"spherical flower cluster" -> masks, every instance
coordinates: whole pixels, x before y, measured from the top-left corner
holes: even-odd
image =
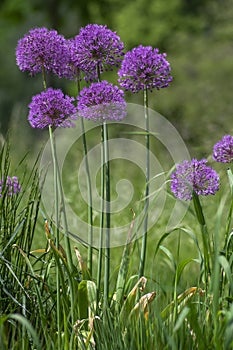
[[[1,181],[0,179],[0,197],[2,197],[2,193],[3,193],[5,189],[7,196],[11,196],[20,192],[21,188],[18,178],[15,176],[12,177],[12,178],[9,176],[8,175],[5,181],[3,177]]]
[[[74,98],[64,95],[62,91],[58,89],[49,88],[45,91],[44,91],[37,95],[33,96],[31,103],[29,105],[29,113],[28,120],[32,127],[41,129],[45,128],[49,126],[56,127],[70,127],[74,126],[73,120],[77,119],[76,113],[77,111],[76,107],[73,104]]]
[[[88,70],[87,66],[83,65],[78,59],[79,55],[79,51],[78,51],[76,42],[75,37],[71,39],[67,40],[67,44],[69,51],[69,55],[68,62],[69,72],[66,77],[69,79],[73,80],[75,79],[82,80],[82,78],[87,82],[91,82],[98,79],[96,67],[92,67],[92,68]]]
[[[124,99],[124,92],[117,87],[106,81],[101,82],[93,83],[88,87],[83,88],[78,97],[78,113],[81,117],[96,121],[113,120],[118,121],[122,119],[126,116],[126,103]]]
[[[124,46],[117,34],[109,29],[104,25],[90,24],[85,27],[81,29],[79,35],[76,36],[73,41],[73,46],[71,52],[71,58],[75,65],[85,72],[93,73],[97,78],[97,66],[101,73],[105,68],[105,70],[112,66],[118,67],[122,59]]]
[[[177,198],[187,200],[192,200],[192,194],[194,191],[197,195],[201,195],[205,196],[210,194],[213,195],[218,191],[219,187],[219,177],[215,170],[210,167],[206,165],[207,161],[205,158],[199,161],[193,158],[190,162],[186,160],[176,166],[176,171],[172,173],[171,178],[171,190]]]
[[[227,163],[231,163],[233,160],[233,136],[229,135],[225,135],[219,142],[214,145],[213,152],[213,159],[218,162]]]
[[[172,80],[170,73],[171,70],[169,62],[166,59],[166,53],[161,54],[157,48],[154,49],[150,46],[143,47],[145,46],[141,45],[127,52],[122,62],[121,68],[118,73],[119,77],[120,77],[119,82],[122,87],[134,93],[138,92],[145,89],[151,90],[154,88],[158,89],[167,87]]]
[[[29,71],[33,75],[37,73],[41,73],[43,69],[51,73],[58,75],[59,77],[68,76],[70,75],[70,68],[68,64],[69,60],[69,48],[67,44],[67,40],[63,36],[58,34],[56,30],[49,30],[43,27],[41,28],[35,28],[30,30],[23,38],[19,40],[16,50],[16,60],[17,64],[22,71]]]

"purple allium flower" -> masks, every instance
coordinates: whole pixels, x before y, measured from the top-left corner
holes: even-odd
[[[67,65],[69,58],[69,48],[67,44],[67,40],[63,36],[58,34],[56,30],[49,30],[43,27],[41,28],[36,28],[32,29],[21,39],[18,42],[16,50],[16,60],[17,64],[22,71],[29,71],[33,75],[37,73],[41,73],[43,69],[54,74],[58,75],[60,77],[66,76],[70,74],[69,69]]]
[[[219,177],[216,171],[210,167],[206,165],[207,161],[205,158],[199,161],[193,158],[191,162],[186,160],[176,166],[176,171],[172,173],[171,178],[171,190],[177,198],[187,200],[191,200],[193,191],[198,195],[203,195],[205,196],[210,194],[214,195],[218,191],[219,187]]]
[[[73,120],[77,119],[76,113],[77,111],[76,107],[73,104],[74,98],[68,96],[63,94],[63,92],[59,89],[48,88],[47,90],[42,92],[39,94],[32,97],[32,101],[29,105],[29,110],[30,108],[28,119],[29,122],[33,128],[40,128],[42,129],[48,127],[49,125],[53,127],[70,127],[74,126]]]
[[[154,50],[151,46],[144,47],[141,45],[127,52],[122,62],[121,68],[118,73],[119,77],[120,77],[119,82],[122,88],[129,90],[133,93],[137,93],[141,90],[148,89],[152,91],[153,87],[154,88],[158,89],[167,87],[172,80],[172,78],[170,75],[171,68],[169,63],[166,59],[166,53],[159,53],[159,51],[156,47]]]
[[[97,78],[97,67],[99,67],[101,73],[105,68],[105,70],[110,66],[114,66],[118,67],[122,59],[124,46],[117,34],[109,29],[104,25],[90,24],[80,29],[80,33],[74,39],[73,43],[73,47],[71,53],[72,60],[76,66],[85,72],[89,72]]]
[[[78,110],[79,116],[96,121],[111,120],[119,120],[123,119],[126,115],[126,103],[124,99],[124,92],[117,87],[106,81],[99,82],[93,83],[88,87],[82,89],[78,98]]]
[[[227,163],[231,163],[233,160],[233,136],[229,135],[225,135],[219,142],[214,145],[213,152],[213,159],[218,162]]]
[[[81,80],[82,76],[86,82],[90,82],[96,80],[97,78],[97,71],[94,66],[92,70],[88,70],[78,59],[79,55],[75,38],[74,38],[72,39],[67,40],[67,44],[69,52],[69,55],[67,65],[68,67],[66,76],[67,78],[72,80],[76,79]]]
[[[2,180],[0,182],[0,197],[2,197],[2,193],[6,188],[6,194],[9,196],[11,196],[20,192],[21,188],[20,184],[19,183],[18,178],[15,176],[12,177],[12,178],[9,176],[7,176],[6,182],[3,177]]]

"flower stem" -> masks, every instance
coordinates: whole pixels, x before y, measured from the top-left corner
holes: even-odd
[[[85,164],[87,179],[88,202],[88,252],[88,256],[87,267],[91,277],[92,275],[92,269],[93,251],[93,247],[92,249],[93,243],[93,220],[92,199],[92,189],[91,185],[90,172],[88,158],[87,154],[88,154],[87,148],[86,135],[85,130],[84,121],[81,117],[82,138],[85,160]]]
[[[210,272],[210,267],[209,256],[211,253],[211,249],[210,245],[208,232],[206,223],[201,204],[198,196],[194,191],[193,193],[193,200],[195,212],[201,229],[203,243],[204,255],[204,270],[206,286],[207,286],[208,279],[208,275]]]
[[[105,247],[106,245],[105,252],[105,265],[104,286],[104,304],[106,308],[108,305],[109,283],[110,267],[110,212],[110,174],[109,157],[108,136],[108,129],[106,121],[103,122],[104,150],[105,172],[106,194],[106,226]]]
[[[87,265],[90,276],[92,276],[92,271],[93,251],[93,247],[92,249],[93,243],[93,219],[92,198],[92,191],[90,173],[88,157],[88,153],[86,137],[85,127],[83,118],[79,118],[81,119],[82,137],[83,149],[85,160],[85,164],[87,179],[88,202],[88,225],[89,223],[88,229],[89,227],[88,234],[88,260]],[[79,74],[77,77],[77,83],[78,93],[80,93],[80,83]]]
[[[56,224],[56,247],[59,251],[60,247],[59,238],[59,193],[60,191],[61,213],[63,215],[65,235],[64,236],[66,248],[67,260],[69,269],[71,276],[75,269],[73,262],[72,255],[69,237],[68,223],[66,215],[64,195],[63,192],[61,176],[58,165],[56,150],[55,139],[51,126],[49,126],[49,130],[51,143],[52,156],[54,168],[54,182],[55,202]],[[74,285],[73,280],[69,277],[69,283],[71,298],[71,308],[72,324],[75,320],[74,312],[75,308],[74,303]],[[58,294],[58,303],[60,303],[59,298],[60,300],[60,286],[57,290]],[[59,283],[59,269],[57,265],[57,280]]]
[[[42,73],[43,87],[45,91],[47,87],[46,78],[46,74],[45,69],[43,64],[42,66]]]
[[[58,194],[58,185],[57,168],[55,145],[55,141],[52,128],[53,127],[49,126],[49,132],[51,147],[54,171],[54,192],[55,208],[55,212],[56,234],[56,247],[59,251],[59,207],[58,203],[59,199]],[[61,309],[60,304],[61,306],[60,289],[60,283],[59,268],[57,263],[56,266],[56,279],[57,311],[57,326],[58,344],[58,348],[60,348],[61,342]]]
[[[144,221],[144,228],[142,240],[141,254],[140,261],[139,272],[138,277],[140,278],[143,276],[144,272],[146,256],[147,240],[148,221],[149,195],[149,191],[150,169],[150,145],[149,126],[149,122],[148,101],[148,91],[145,87],[144,92],[144,109],[145,125],[146,133],[145,137],[146,149],[146,184],[145,195],[144,216],[145,214]]]
[[[102,257],[103,251],[102,247],[103,243],[104,217],[106,211],[105,248],[105,259],[104,282],[104,308],[106,309],[108,306],[109,284],[110,266],[110,174],[109,159],[108,136],[108,129],[106,121],[102,121],[101,134],[102,145],[101,156],[102,160],[101,175],[101,208],[100,229],[99,252],[98,262],[97,283],[97,305],[98,301],[100,288],[102,264]],[[102,81],[101,80],[101,76],[100,67],[101,66],[97,65],[97,72],[98,82]],[[104,203],[106,198],[106,209]]]
[[[102,163],[101,172],[101,207],[100,228],[99,249],[98,260],[97,281],[97,306],[98,308],[100,293],[101,278],[102,272],[102,265],[103,245],[103,240],[104,220],[104,215],[105,207],[104,203],[105,193],[105,167],[104,158],[105,160],[104,151],[104,131],[102,126],[101,131],[101,165]]]

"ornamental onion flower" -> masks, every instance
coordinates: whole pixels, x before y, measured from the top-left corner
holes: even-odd
[[[115,120],[117,121],[123,119],[126,115],[126,103],[124,99],[124,92],[117,87],[106,81],[99,82],[93,83],[88,87],[82,89],[78,98],[78,113],[81,117],[96,121]]]
[[[233,160],[233,136],[229,135],[225,135],[221,140],[214,145],[213,152],[213,159],[218,162],[227,163],[231,163]]]
[[[74,98],[68,96],[63,94],[63,92],[59,89],[48,88],[47,90],[42,92],[39,94],[32,97],[32,101],[29,105],[29,113],[28,120],[32,127],[41,129],[45,128],[49,126],[56,127],[70,127],[74,126],[73,120],[77,119],[76,113],[77,111],[76,107],[73,104]]]
[[[36,28],[32,29],[21,39],[18,42],[16,50],[16,61],[21,71],[29,71],[32,75],[40,73],[44,70],[57,75],[60,77],[66,76],[70,74],[70,69],[67,64],[69,60],[69,48],[66,40],[63,36],[58,34],[56,30],[49,30],[44,27],[40,28]]]
[[[109,29],[104,25],[90,24],[85,27],[81,28],[79,35],[75,36],[71,53],[72,62],[82,70],[85,72],[92,72],[97,78],[97,68],[99,68],[99,74],[104,70],[106,70],[110,67],[114,66],[118,67],[122,59],[124,46],[117,34]]]
[[[166,53],[159,53],[159,51],[156,47],[154,50],[151,46],[143,46],[141,45],[135,48],[134,48],[126,53],[122,62],[121,67],[118,73],[120,79],[118,80],[122,88],[129,90],[133,93],[137,93],[141,90],[145,90],[146,89],[151,90],[154,88],[158,89],[167,87],[172,80],[170,73],[171,70],[169,62],[166,59]]]
[[[210,195],[214,195],[218,191],[219,187],[219,177],[216,171],[210,167],[206,165],[207,161],[206,159],[199,160],[193,159],[190,161],[184,160],[182,163],[177,165],[176,171],[172,173],[171,178],[171,190],[177,198],[187,200],[191,200],[193,191],[198,195],[204,195],[202,196]]]
[[[6,191],[7,196],[12,196],[15,194],[19,193],[21,189],[18,178],[15,176],[12,177],[12,178],[9,176],[8,175],[5,181],[3,177],[1,181],[0,179],[0,197],[2,197],[2,193],[5,189]]]
[[[69,55],[67,61],[67,65],[68,67],[66,76],[67,78],[72,80],[77,79],[81,81],[83,77],[86,82],[91,82],[95,80],[97,80],[97,72],[94,66],[91,70],[89,66],[89,69],[79,61],[78,56],[79,58],[79,53],[76,42],[75,38],[74,38],[67,40],[67,45],[69,53]]]

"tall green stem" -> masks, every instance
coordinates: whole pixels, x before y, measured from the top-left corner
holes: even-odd
[[[63,215],[64,221],[65,237],[66,251],[69,268],[72,274],[74,267],[72,257],[70,242],[68,235],[68,225],[65,208],[65,204],[62,186],[61,176],[59,171],[57,157],[56,152],[56,148],[55,139],[52,127],[49,125],[49,133],[51,148],[54,171],[54,191],[55,209],[56,237],[56,248],[59,250],[60,241],[59,232],[60,220],[59,215],[59,189],[60,191],[60,195],[62,208],[61,212]],[[61,313],[60,284],[60,273],[58,265],[56,265],[56,278],[57,300],[57,313],[58,335],[58,344],[60,347],[61,337],[60,338],[61,331]],[[72,322],[74,322],[75,315],[74,314],[74,288],[73,283],[71,279],[69,279],[70,286],[71,300],[71,308]],[[46,73],[44,67],[42,67],[43,86],[45,90],[47,88],[46,79]]]
[[[104,308],[108,307],[109,284],[110,268],[110,174],[109,159],[108,136],[108,129],[106,121],[103,121],[101,129],[101,145],[102,143],[101,152],[102,163],[101,172],[101,208],[100,229],[99,252],[98,262],[97,283],[97,303],[98,303],[100,287],[101,280],[102,264],[102,260],[103,248],[102,250],[103,242],[103,232],[105,226],[105,259],[104,282]],[[100,68],[97,64],[97,70],[98,82],[101,82],[100,75]],[[104,225],[104,221],[105,211],[106,213],[106,225]],[[106,209],[104,205],[106,199]]]
[[[88,257],[87,266],[91,277],[92,275],[92,269],[93,251],[93,247],[92,249],[93,243],[93,223],[92,194],[92,189],[91,185],[90,172],[88,159],[87,152],[88,154],[87,148],[86,135],[85,130],[84,121],[81,117],[82,137],[83,147],[85,159],[85,164],[87,179],[88,202],[88,253]]]
[[[88,260],[87,265],[90,275],[91,277],[92,275],[92,271],[93,251],[93,247],[92,249],[93,243],[93,215],[92,192],[91,181],[89,165],[88,157],[88,153],[86,137],[85,127],[83,118],[79,118],[81,119],[82,137],[83,149],[85,160],[86,177],[87,181],[88,201],[88,225],[89,223],[88,230]],[[79,75],[78,73],[77,79],[77,83],[78,93],[80,93],[80,82]]]
[[[109,157],[108,136],[108,129],[106,121],[104,121],[103,124],[104,145],[104,149],[105,171],[106,193],[106,226],[105,247],[106,245],[105,252],[105,265],[104,286],[104,304],[106,308],[108,305],[109,283],[110,267],[110,216],[111,218],[110,211],[110,174]]]
[[[149,191],[150,169],[150,144],[149,125],[149,121],[148,100],[148,91],[145,87],[144,92],[144,107],[145,127],[146,133],[145,137],[146,149],[146,184],[145,195],[144,216],[144,225],[143,229],[144,229],[143,233],[142,242],[141,253],[139,269],[139,278],[143,276],[144,272],[146,256],[147,241],[148,219],[149,197]]]
[[[98,260],[97,281],[97,306],[98,308],[100,293],[101,278],[102,272],[102,265],[103,245],[103,240],[104,220],[104,215],[105,207],[104,203],[105,193],[105,165],[104,161],[105,157],[104,152],[104,131],[102,126],[101,131],[101,165],[102,163],[101,172],[101,207],[100,228],[99,249]]]
[[[206,286],[207,286],[208,279],[208,275],[210,272],[210,267],[209,256],[211,253],[211,249],[208,232],[206,223],[201,204],[198,196],[194,191],[193,194],[193,200],[195,212],[201,229],[203,243],[204,255],[204,270]]]
[[[56,240],[56,248],[59,249],[59,243],[60,239],[59,234],[59,207],[58,180],[58,176],[56,156],[56,151],[55,140],[52,128],[53,127],[49,125],[49,133],[51,148],[53,164],[54,184],[54,190],[55,212],[55,216],[56,232],[55,236]],[[59,349],[61,346],[61,308],[60,287],[60,283],[59,268],[57,264],[56,265],[56,284],[57,306],[57,328],[58,343],[57,345]],[[45,91],[47,87],[46,78],[46,74],[43,64],[42,67],[42,73],[43,87]]]
[[[58,176],[56,156],[55,143],[55,141],[52,128],[53,127],[49,126],[49,132],[51,148],[53,162],[54,172],[54,192],[55,208],[55,212],[56,234],[56,248],[59,249],[59,207],[58,202],[59,204],[58,187]],[[60,283],[59,268],[57,264],[56,265],[56,275],[57,307],[57,323],[58,345],[58,349],[60,349],[61,343],[61,308],[60,287]]]

